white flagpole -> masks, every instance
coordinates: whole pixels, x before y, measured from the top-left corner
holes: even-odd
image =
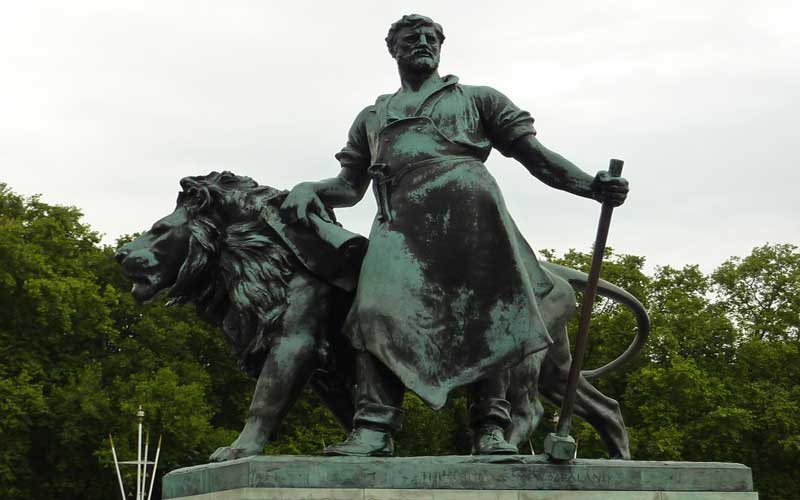
[[[137,454],[137,477],[136,484],[137,488],[136,493],[136,500],[141,500],[141,475],[142,435],[142,424],[144,416],[144,412],[141,405],[140,406],[137,412],[138,422],[138,431]]]
[[[112,453],[114,460],[116,472],[118,478],[122,500],[126,500],[126,496],[125,493],[122,479],[117,458],[113,441],[110,433],[109,437]]]
[[[141,494],[142,500],[144,500],[145,495],[147,482],[147,470],[149,447],[149,430],[145,433],[145,437],[144,458],[142,468],[142,479]]]
[[[162,440],[162,436],[160,435],[154,460],[154,464],[152,469],[152,473],[149,491],[147,498],[147,500],[151,500],[153,490],[153,486],[155,481],[156,475],[156,471],[158,463],[160,452]]]

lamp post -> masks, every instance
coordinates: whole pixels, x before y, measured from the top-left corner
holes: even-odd
[[[136,461],[127,461],[119,462],[117,456],[112,436],[109,433],[109,440],[121,494],[122,500],[127,500],[120,469],[120,465],[136,465],[136,495],[135,500],[150,500],[152,495],[160,453],[162,441],[162,436],[159,436],[156,453],[153,461],[148,461],[149,445],[149,430],[145,435],[144,448],[142,444],[143,423],[145,414],[141,404],[136,414],[137,420],[137,457]],[[149,486],[147,480],[147,466],[152,464]]]

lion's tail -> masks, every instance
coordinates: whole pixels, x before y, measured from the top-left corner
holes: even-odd
[[[637,327],[636,336],[626,350],[618,357],[600,368],[582,371],[582,375],[587,379],[594,379],[605,375],[627,362],[639,353],[647,340],[650,330],[650,320],[643,304],[635,297],[625,290],[600,278],[597,291],[598,295],[614,300],[628,307],[636,317]],[[548,262],[541,262],[542,266],[557,275],[567,280],[574,289],[581,291],[587,285],[588,277],[586,273]]]

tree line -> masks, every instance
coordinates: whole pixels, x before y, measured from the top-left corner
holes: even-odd
[[[254,382],[238,369],[219,333],[199,320],[191,306],[165,307],[162,303],[136,304],[128,292],[130,285],[114,260],[112,247],[101,244],[99,235],[83,222],[78,208],[46,204],[37,197],[22,197],[0,183],[0,441],[0,494],[5,500],[115,498],[118,489],[107,435],[112,433],[122,461],[136,456],[135,411],[143,403],[150,434],[164,433],[160,472],[204,462],[216,447],[230,443],[242,427]],[[653,324],[650,338],[639,358],[596,384],[603,392],[619,400],[629,431],[635,460],[737,461],[753,468],[756,485],[763,500],[791,500],[800,487],[800,370],[800,250],[794,244],[765,244],[743,257],[731,257],[708,275],[694,265],[681,267],[661,266],[645,273],[645,257],[607,252],[602,277],[634,293],[647,307]],[[443,411],[433,412],[412,394],[406,397],[407,416],[397,441],[399,455],[469,454],[465,395],[457,391]],[[288,416],[277,439],[264,450],[270,454],[318,454],[325,445],[343,438],[344,432],[310,392],[305,394]],[[612,302],[598,299],[592,323],[586,367],[596,367],[616,357],[630,343],[636,323],[630,312]],[[579,457],[603,457],[605,452],[598,436],[588,424],[578,421],[573,432],[579,443]],[[587,270],[591,255],[585,252],[543,250],[540,257],[570,267]],[[547,405],[547,416],[530,443],[538,453],[545,434],[553,429],[557,408]]]

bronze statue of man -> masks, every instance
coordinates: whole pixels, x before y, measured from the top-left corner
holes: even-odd
[[[392,435],[400,426],[404,388],[409,388],[435,409],[442,408],[451,389],[467,385],[470,396],[470,423],[473,433],[473,454],[517,453],[516,447],[504,441],[503,430],[510,422],[509,405],[505,398],[509,368],[533,352],[547,348],[552,343],[537,307],[537,298],[545,296],[553,286],[510,216],[496,182],[483,164],[493,148],[517,160],[545,184],[581,196],[620,205],[628,193],[627,181],[601,172],[593,177],[538,142],[530,114],[516,107],[505,95],[489,87],[461,85],[456,77],[438,75],[440,48],[445,38],[441,26],[425,16],[407,15],[392,25],[385,42],[397,63],[402,87],[392,95],[382,95],[358,114],[350,130],[346,146],[335,156],[342,166],[337,178],[299,184],[292,190],[281,209],[288,222],[305,220],[311,211],[324,216],[324,208],[352,206],[362,199],[371,180],[379,209],[373,224],[355,298],[343,330],[357,351],[354,429],[345,442],[327,447],[328,455],[385,456],[393,454]]]

